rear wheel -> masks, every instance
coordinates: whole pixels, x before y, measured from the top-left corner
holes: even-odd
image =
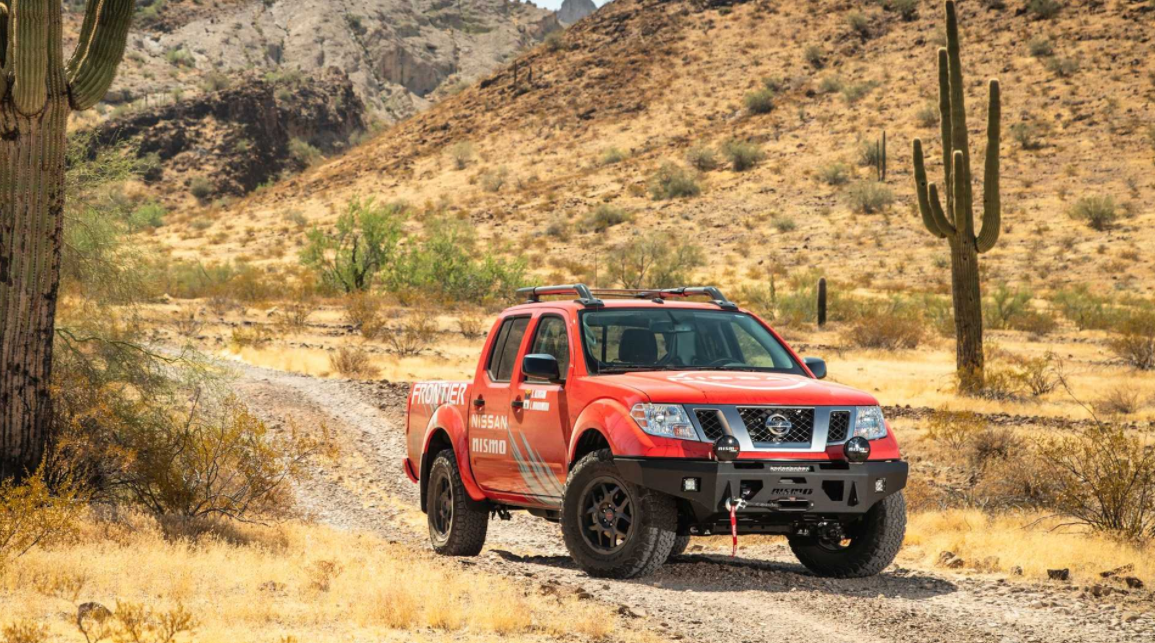
[[[840,538],[827,536],[790,537],[789,543],[793,552],[803,565],[819,576],[846,578],[866,577],[876,575],[892,563],[901,546],[905,532],[906,521],[905,500],[901,492],[887,497],[873,506],[859,522],[847,526]]]
[[[677,516],[675,501],[671,497],[627,482],[618,474],[610,450],[604,449],[587,455],[575,465],[568,478],[563,500],[562,529],[566,546],[577,565],[594,577],[631,578],[651,573],[667,560],[676,538]]]
[[[426,505],[429,533],[434,550],[439,554],[455,556],[475,556],[482,550],[487,534],[489,511],[470,499],[462,483],[453,450],[446,449],[436,455],[431,467],[428,482]]]

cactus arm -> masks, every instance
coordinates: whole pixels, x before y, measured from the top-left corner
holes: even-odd
[[[944,232],[944,236],[952,236],[956,234],[956,230],[944,213],[936,184],[930,183],[928,187],[928,199],[930,203],[932,216],[935,223],[939,230]]]
[[[946,13],[947,49],[949,61],[949,76],[952,123],[951,151],[962,151],[963,155],[962,163],[952,165],[952,172],[962,172],[966,180],[965,188],[962,194],[964,200],[955,202],[954,219],[960,230],[973,235],[973,222],[970,217],[973,210],[969,148],[965,106],[965,88],[963,80],[956,8],[954,0],[949,0],[945,3]],[[967,217],[960,226],[960,217]]]
[[[991,249],[997,242],[1001,229],[1001,206],[999,180],[1000,158],[1001,99],[999,82],[992,78],[989,89],[989,110],[986,154],[984,176],[983,219],[982,228],[976,243],[978,252],[982,253]]]
[[[43,109],[47,101],[49,13],[49,3],[54,0],[13,0],[10,18],[12,23],[11,32],[13,39],[11,46],[13,79],[12,88],[13,99],[17,110],[22,114],[30,116],[37,114]]]
[[[925,226],[931,234],[939,238],[946,237],[946,231],[939,226],[932,209],[929,191],[931,187],[927,181],[921,139],[915,138],[913,145],[915,182],[919,209]],[[935,204],[941,211],[941,204]],[[934,197],[937,202],[937,189]]]
[[[960,169],[965,158],[964,153],[960,150],[955,150],[953,160],[957,164],[953,176],[953,185],[947,188],[953,190],[956,210],[954,214],[956,231],[960,238],[961,243],[975,243],[972,230],[973,226],[970,212],[960,209],[965,202],[968,183],[966,172]]]
[[[92,107],[102,99],[115,78],[115,74],[124,52],[133,10],[134,0],[87,0],[86,11],[78,45],[67,65],[67,76],[72,107],[76,110],[84,110]]]
[[[8,42],[9,38],[8,29],[8,24],[9,12],[6,4],[0,2],[0,61],[6,61],[11,59],[8,50]],[[0,66],[0,100],[4,99],[7,93],[8,85],[7,66]]]

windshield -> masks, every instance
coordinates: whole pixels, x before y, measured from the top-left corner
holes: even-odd
[[[670,370],[721,370],[774,372],[804,374],[803,370],[781,343],[752,316],[737,312],[681,309],[667,310],[649,308],[588,311],[581,313],[582,344],[588,370],[592,374],[637,371]]]

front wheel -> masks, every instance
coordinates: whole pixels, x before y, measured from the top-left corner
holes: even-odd
[[[447,449],[438,453],[433,462],[429,474],[426,505],[429,533],[434,550],[439,554],[455,556],[475,556],[482,550],[487,534],[489,512],[484,507],[480,507],[469,498],[462,483],[455,456],[452,450]]]
[[[610,450],[604,449],[587,455],[578,462],[570,473],[565,489],[561,522],[565,544],[575,562],[591,576],[614,578],[632,578],[652,573],[666,561],[675,543],[677,523],[677,509],[672,497],[627,482],[619,475]]]
[[[813,536],[803,537],[792,536],[788,540],[792,550],[800,562],[811,571],[820,576],[842,578],[858,578],[876,575],[893,562],[901,546],[905,533],[906,519],[905,500],[900,492],[885,498],[874,505],[858,522],[848,525],[841,539],[837,541],[827,538]]]

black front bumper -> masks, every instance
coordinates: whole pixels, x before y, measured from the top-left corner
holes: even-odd
[[[620,474],[630,482],[682,499],[689,510],[689,523],[706,526],[719,524],[729,520],[726,500],[740,498],[750,503],[740,513],[747,526],[794,523],[807,518],[837,518],[865,513],[878,501],[905,488],[908,472],[908,464],[901,461],[873,461],[859,464],[833,461],[751,461],[720,462],[705,460],[663,459],[615,457],[614,462]],[[686,490],[686,479],[694,479],[697,491]]]

